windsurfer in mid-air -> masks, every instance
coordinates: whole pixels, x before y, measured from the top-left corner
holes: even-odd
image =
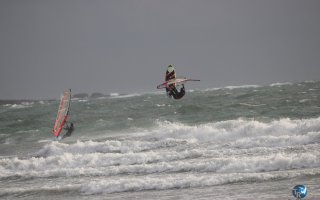
[[[167,94],[169,97],[173,97],[175,99],[181,99],[185,94],[185,89],[183,83],[182,85],[182,89],[181,87],[180,92],[178,91],[176,87],[173,84],[168,87],[170,88],[166,88]]]
[[[182,78],[178,78],[176,77],[176,73],[174,67],[171,65],[169,65],[166,71],[165,78],[165,82],[157,86],[157,89],[166,89],[167,96],[171,98],[178,99],[179,99],[183,98],[186,92],[185,89],[184,85],[186,82],[193,81],[201,81],[196,79]],[[180,87],[180,92],[179,90]]]
[[[66,121],[66,127],[63,128],[66,130],[65,136],[64,134],[62,138],[63,139],[66,137],[72,136],[71,135],[74,130],[74,126],[72,122],[70,123],[70,127]]]
[[[183,84],[182,83],[182,87],[179,92],[176,87],[175,84],[171,84],[166,87],[166,90],[168,97],[173,97],[175,99],[181,99],[185,94],[185,89]],[[176,78],[176,76],[174,68],[173,69],[172,65],[169,65],[167,71],[166,70],[166,75],[165,80],[168,81],[172,79]]]

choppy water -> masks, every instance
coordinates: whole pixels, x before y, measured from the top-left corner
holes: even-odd
[[[298,184],[305,184],[309,190],[308,199],[320,199],[320,82],[311,82],[274,84],[267,86],[252,85],[189,91],[183,99],[178,101],[168,99],[163,92],[109,97],[98,99],[73,99],[70,120],[74,122],[76,129],[72,136],[60,142],[54,141],[51,133],[59,101],[2,102],[0,106],[0,198],[45,199],[131,199],[135,198],[140,199],[291,199],[291,189]]]

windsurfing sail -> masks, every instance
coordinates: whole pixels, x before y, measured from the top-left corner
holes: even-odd
[[[176,74],[175,70],[172,65],[169,65],[166,71],[166,74],[165,81],[169,81],[168,80],[176,78]]]
[[[167,92],[169,90],[169,86],[170,88],[173,84],[175,86],[183,84],[189,81],[200,81],[200,80],[184,78],[177,78],[176,76],[176,72],[173,66],[171,65],[169,65],[166,71],[165,82],[157,86],[157,89],[161,89],[166,88]]]
[[[169,65],[166,71],[165,81],[168,81],[176,78],[176,73],[174,67],[171,65]],[[168,93],[168,88],[166,88],[166,89]],[[176,84],[172,85],[175,86],[175,85]],[[171,86],[170,84],[169,86]]]
[[[66,90],[61,97],[59,107],[57,116],[53,130],[53,134],[55,137],[59,137],[60,134],[63,128],[63,127],[67,120],[70,108],[71,96],[71,89],[67,90]]]
[[[157,86],[157,90],[158,89],[168,88],[170,85],[175,84],[175,86],[183,84],[190,81],[201,81],[196,79],[182,78],[173,78],[175,79],[171,79],[167,81],[166,81],[163,83]]]

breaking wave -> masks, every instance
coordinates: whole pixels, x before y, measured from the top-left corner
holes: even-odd
[[[272,87],[276,87],[288,85],[293,85],[293,83],[289,82],[285,82],[283,83],[273,83],[269,85]]]
[[[191,126],[179,123],[163,122],[158,121],[156,126],[150,130],[142,133],[136,133],[124,140],[86,141],[80,141],[70,144],[55,142],[49,142],[34,156],[27,158],[20,158],[16,157],[0,159],[0,178],[5,179],[18,176],[23,178],[34,177],[56,177],[90,175],[99,176],[112,176],[122,174],[141,174],[145,175],[167,173],[208,173],[219,174],[242,173],[256,173],[317,168],[320,167],[318,144],[320,140],[320,118],[298,120],[282,119],[269,122],[263,122],[242,119],[217,122]]]
[[[310,169],[312,170],[289,171],[285,173],[281,172],[263,173],[233,173],[229,174],[199,175],[195,174],[187,175],[186,174],[180,175],[168,175],[164,177],[154,177],[128,178],[120,178],[107,180],[91,181],[87,184],[81,186],[81,191],[86,195],[101,194],[105,194],[119,192],[150,190],[180,189],[186,188],[205,187],[226,184],[242,182],[252,182],[263,181],[276,180],[295,177],[299,176],[314,175],[320,175],[320,169]]]
[[[247,148],[259,146],[260,147],[275,147],[293,145],[302,145],[312,143],[320,142],[320,118],[316,118],[296,120],[292,120],[288,118],[277,120],[269,122],[262,122],[254,120],[241,119],[202,124],[193,126],[179,123],[172,123],[167,121],[158,123],[159,128],[152,131],[152,136],[159,139],[166,138],[192,140],[199,142],[212,142],[225,145],[226,144],[239,148]]]

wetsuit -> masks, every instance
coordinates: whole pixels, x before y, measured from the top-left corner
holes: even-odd
[[[71,135],[74,130],[74,127],[72,122],[69,127],[68,124],[64,129],[68,131],[64,134],[66,135],[63,135],[62,139],[66,137],[72,136]]]
[[[169,89],[167,89],[167,93],[169,97],[173,97],[175,99],[181,99],[185,94],[185,90],[184,85],[181,86],[183,86],[180,90],[180,92],[177,92],[179,91],[175,88],[177,87],[171,87],[169,91]]]
[[[176,90],[175,84],[170,84],[172,85],[168,85],[168,88],[166,88],[167,95],[170,97],[173,97],[175,99],[181,99],[185,94],[185,90],[184,85],[181,86],[183,86],[180,90],[180,92],[178,92],[177,88]],[[175,76],[175,72],[174,70],[170,72],[167,69],[166,74],[165,81],[166,81],[176,78]],[[168,68],[173,66],[169,65]]]

